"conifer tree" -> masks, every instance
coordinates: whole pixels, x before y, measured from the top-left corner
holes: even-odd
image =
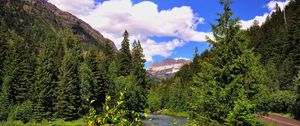
[[[93,81],[91,84],[92,94],[91,100],[96,100],[93,104],[95,108],[101,108],[102,104],[103,103],[105,102],[105,98],[108,80],[107,75],[106,69],[107,69],[104,63],[105,63],[105,59],[101,59],[97,56],[99,55],[97,51],[95,50],[91,50],[87,55],[86,59],[85,59],[87,64],[91,70],[92,74]]]
[[[9,78],[11,79],[6,79],[7,82],[2,82],[4,83],[8,83],[10,87],[8,92],[10,92],[10,102],[15,104],[19,104],[23,102],[27,99],[29,91],[29,89],[32,83],[33,75],[34,71],[33,66],[33,61],[34,55],[33,57],[30,49],[28,43],[25,42],[23,38],[17,35],[12,31],[10,31],[9,33],[9,37],[8,44],[9,44],[8,51],[9,49],[8,55],[9,55],[4,63],[4,78]]]
[[[43,46],[37,58],[37,67],[35,73],[35,78],[34,76],[35,81],[34,85],[32,87],[32,101],[36,104],[34,107],[34,111],[36,120],[40,121],[44,118],[48,118],[52,116],[55,98],[54,94],[57,80],[57,78],[54,74],[58,71],[55,65],[55,60],[54,62],[55,57],[54,42],[50,42],[46,44],[48,45],[43,45]]]
[[[68,120],[74,119],[78,117],[77,113],[78,113],[79,102],[80,98],[79,91],[79,83],[80,85],[78,74],[78,59],[76,59],[76,55],[77,55],[74,50],[70,49],[65,52],[65,55],[63,59],[62,64],[60,68],[59,80],[57,90],[57,96],[55,108],[56,112],[56,116],[63,119]]]
[[[8,48],[7,40],[8,38],[7,33],[8,31],[6,29],[5,23],[4,21],[0,19],[0,91],[1,91],[2,79],[4,75],[4,70],[3,72],[4,64],[5,60],[7,56]]]
[[[252,50],[248,49],[246,44],[248,40],[245,35],[240,29],[240,27],[237,23],[239,19],[237,18],[231,19],[233,13],[230,8],[231,1],[227,0],[220,1],[224,8],[224,14],[219,14],[218,25],[212,25],[214,37],[214,40],[209,39],[209,42],[213,45],[211,52],[212,57],[206,62],[201,62],[201,68],[203,68],[199,74],[194,79],[195,87],[193,88],[194,92],[194,96],[197,100],[193,109],[209,120],[215,120],[223,124],[229,113],[234,110],[235,105],[235,101],[239,100],[244,95],[253,104],[258,105],[254,109],[257,113],[263,110],[263,98],[265,95],[264,72],[260,72],[261,68],[258,60],[255,56]]]
[[[116,61],[112,61],[109,66],[108,74],[108,78],[110,83],[109,82],[107,94],[112,97],[112,101],[113,103],[111,104],[114,104],[118,98],[117,86],[115,82],[115,81],[118,76],[118,71]]]
[[[93,82],[92,71],[88,65],[85,62],[80,65],[79,73],[80,71],[80,94],[82,103],[81,106],[83,114],[86,114],[87,110],[88,110],[89,104],[92,99],[93,94],[92,93],[92,86]]]
[[[56,117],[61,118],[65,120],[70,120],[78,118],[78,113],[80,105],[80,91],[79,86],[80,88],[79,67],[79,63],[81,59],[81,55],[82,55],[79,43],[80,42],[77,36],[73,36],[71,31],[64,31],[62,41],[64,45],[64,54],[63,59],[61,65],[59,69],[59,77],[58,85],[56,89],[56,96],[55,111]]]
[[[146,86],[148,86],[146,81],[147,75],[146,71],[144,67],[144,65],[146,61],[144,58],[143,49],[141,46],[140,41],[136,42],[135,40],[133,44],[132,55],[132,73],[135,77],[135,79],[139,86],[141,86],[145,91],[148,87]]]
[[[128,76],[130,73],[131,68],[132,64],[131,58],[132,58],[130,50],[129,38],[128,40],[129,35],[127,31],[125,31],[123,35],[124,38],[121,45],[121,48],[118,54],[118,62],[119,66],[118,66],[119,71],[119,75],[122,76]]]
[[[143,50],[141,46],[140,41],[134,41],[133,45],[132,54],[132,68],[131,73],[134,78],[135,82],[138,87],[137,88],[138,91],[136,92],[143,92],[139,95],[135,97],[139,97],[137,102],[141,104],[140,105],[135,107],[139,108],[138,111],[143,111],[144,107],[145,107],[147,90],[148,90],[149,86],[147,82],[147,74],[145,68],[144,70],[144,65],[146,61],[144,58]]]

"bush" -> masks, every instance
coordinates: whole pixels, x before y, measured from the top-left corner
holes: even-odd
[[[235,103],[235,105],[232,111],[230,112],[225,120],[225,125],[232,126],[255,126],[260,125],[258,121],[255,117],[253,113],[254,111],[255,105],[250,103],[248,100],[242,99],[244,100],[237,100]]]
[[[23,122],[24,123],[25,123],[29,122],[32,116],[33,111],[32,107],[33,109],[33,105],[31,101],[27,101],[23,103],[19,105],[18,105],[11,109],[11,111],[10,111],[8,119],[11,121],[15,120],[19,120]]]
[[[274,93],[271,95],[272,99],[271,104],[271,111],[278,113],[288,113],[292,112],[293,105],[295,104],[296,97],[294,96],[296,96],[294,92],[286,90],[282,91],[278,91]]]
[[[152,90],[151,90],[148,95],[147,103],[150,110],[152,112],[158,111],[158,110],[162,109],[162,104],[161,99],[162,101],[161,95],[159,93]]]
[[[97,111],[93,108],[90,109],[89,114],[86,118],[86,124],[89,126],[94,126],[111,125],[124,126],[139,125],[143,125],[140,114],[136,112],[123,109],[125,104],[124,99],[125,98],[123,93],[121,91],[119,99],[116,103],[118,103],[112,107],[109,107],[109,102],[111,101],[111,97],[109,96],[106,97],[106,101],[104,105],[103,103],[103,112],[98,115],[97,116]]]

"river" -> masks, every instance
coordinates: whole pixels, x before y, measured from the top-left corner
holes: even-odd
[[[187,119],[182,117],[178,117],[172,116],[162,115],[148,114],[148,116],[144,121],[146,125],[144,126],[172,126],[172,124],[174,124],[175,121],[177,125],[182,125],[186,123],[187,121]]]

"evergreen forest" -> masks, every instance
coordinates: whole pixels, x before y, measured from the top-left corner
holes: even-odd
[[[191,63],[184,65],[176,75],[164,80],[153,80],[145,69],[146,60],[140,40],[130,40],[130,31],[119,31],[124,34],[120,49],[116,49],[112,44],[97,40],[77,27],[65,28],[55,24],[55,16],[47,18],[37,14],[20,10],[26,1],[20,0],[0,0],[0,125],[8,126],[15,125],[79,125],[98,126],[102,125],[131,126],[145,125],[144,121],[150,113],[177,116],[181,116],[187,119],[186,126],[216,126],[220,125],[237,126],[247,126],[268,125],[260,121],[260,118],[271,113],[288,114],[292,119],[300,120],[300,0],[292,0],[283,10],[277,5],[276,11],[269,15],[264,23],[260,26],[258,21],[254,21],[252,26],[246,30],[241,30],[240,20],[231,9],[232,1],[224,0],[219,1],[224,10],[216,15],[216,23],[211,25],[213,37],[206,40],[211,45],[209,49],[200,54],[196,46],[194,56]],[[59,120],[61,124],[54,124]],[[70,122],[75,124],[68,124],[64,122]],[[46,11],[37,7],[41,11]]]

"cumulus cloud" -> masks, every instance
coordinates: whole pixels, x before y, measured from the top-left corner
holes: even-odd
[[[86,15],[89,13],[86,13],[92,11],[95,4],[95,1],[93,0],[48,0],[48,2],[55,4],[57,7],[65,11],[71,12],[73,14],[78,16],[79,15]]]
[[[146,39],[148,40],[143,43],[142,44],[143,49],[148,51],[145,51],[146,60],[149,61],[153,61],[152,56],[159,55],[165,57],[171,56],[172,52],[175,48],[183,46],[186,43],[177,39],[171,40],[173,41],[164,42],[160,42],[158,43],[153,40],[149,39]]]
[[[197,16],[189,6],[176,7],[165,10],[158,10],[158,5],[149,1],[143,1],[134,5],[131,0],[109,0],[101,3],[97,3],[93,0],[48,0],[61,9],[69,12],[75,15],[91,25],[91,26],[99,31],[105,36],[111,39],[116,43],[117,47],[120,47],[120,43],[122,40],[122,33],[125,29],[129,31],[131,40],[141,40],[147,60],[150,61],[152,56],[158,55],[166,57],[171,55],[173,50],[177,47],[183,46],[188,41],[202,42],[206,41],[206,36],[211,36],[211,33],[201,32],[196,30],[198,24],[204,23],[204,18]],[[164,42],[156,42],[148,38],[153,37],[153,36],[160,37],[171,37],[175,40]]]
[[[261,26],[266,20],[267,16],[273,14],[271,13],[275,12],[276,8],[276,4],[278,4],[278,5],[282,11],[287,4],[288,6],[288,4],[291,0],[280,1],[272,0],[264,7],[266,7],[270,10],[269,11],[268,13],[264,13],[264,14],[260,16],[256,16],[255,18],[248,20],[241,20],[240,23],[241,27],[242,25],[242,29],[246,29],[250,28],[253,24],[253,23],[255,20],[258,21],[259,25]]]
[[[267,17],[269,14],[270,13],[265,13],[265,14],[261,16],[257,16],[253,19],[249,20],[241,20],[240,23],[242,27],[240,28],[242,29],[246,29],[250,28],[253,24],[254,21],[258,21],[259,25],[262,25],[265,21]]]

